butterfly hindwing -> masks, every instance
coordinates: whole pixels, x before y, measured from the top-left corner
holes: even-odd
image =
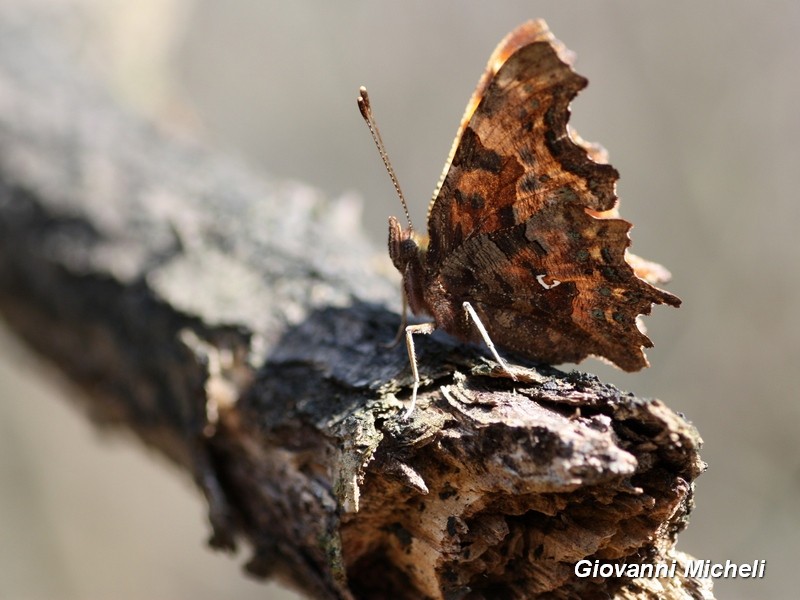
[[[466,300],[471,302],[494,340],[524,356],[550,363],[577,362],[590,355],[605,357],[627,371],[639,370],[648,364],[641,348],[653,345],[637,326],[637,315],[649,313],[653,303],[679,304],[678,299],[636,277],[625,259],[629,224],[619,219],[595,219],[576,206],[548,207],[523,223],[485,235],[474,236],[454,251],[443,263],[437,281],[452,293],[451,303],[457,305]],[[459,335],[477,341],[476,333],[466,327]]]

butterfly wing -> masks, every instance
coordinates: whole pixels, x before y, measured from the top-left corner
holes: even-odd
[[[547,206],[541,214],[515,226],[469,239],[446,259],[437,278],[454,292],[450,301],[455,306],[466,300],[472,303],[492,339],[502,346],[530,358],[550,363],[578,362],[590,355],[607,358],[625,371],[636,371],[648,365],[642,349],[653,344],[637,326],[637,315],[649,314],[654,303],[666,303],[676,306],[681,302],[674,296],[656,288],[634,275],[625,255],[630,225],[621,219],[596,219],[574,204],[566,207]],[[455,322],[453,334],[479,342],[474,329]],[[594,247],[587,248],[584,241],[587,237],[596,240]],[[558,252],[543,250],[558,247]],[[575,259],[565,262],[564,255]]]
[[[520,26],[503,40],[491,56],[486,70],[469,102],[440,182],[429,210],[429,260],[435,263],[471,236],[523,222],[546,204],[576,202],[596,212],[611,210],[615,204],[614,186],[618,175],[613,167],[587,158],[587,151],[595,158],[603,158],[603,148],[572,140],[567,130],[568,103],[588,82],[569,68],[571,54],[552,35],[543,21],[531,21]]]
[[[569,102],[588,82],[569,68],[571,57],[540,20],[517,27],[496,49],[464,116],[444,174],[429,211],[428,276],[431,288],[446,291],[451,307],[466,299],[473,303],[495,342],[529,357],[555,363],[579,360],[590,354],[604,356],[625,370],[637,370],[648,364],[641,349],[653,345],[635,324],[638,314],[648,314],[653,303],[680,304],[680,300],[639,278],[626,259],[630,223],[617,218],[614,186],[619,173],[606,162],[603,148],[587,143],[568,131]],[[656,272],[657,265],[643,261],[638,269],[653,281],[665,278],[666,270]],[[467,338],[463,324],[439,319],[440,327]]]

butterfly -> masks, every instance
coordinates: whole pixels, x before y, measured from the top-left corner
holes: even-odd
[[[414,314],[430,315],[432,322],[405,326],[407,349],[415,381],[412,408],[420,381],[412,335],[441,329],[462,341],[485,341],[503,370],[513,376],[513,372],[497,352],[492,341],[520,356],[545,363],[579,362],[590,355],[606,359],[626,371],[635,371],[649,365],[642,349],[653,344],[638,325],[638,315],[649,314],[654,304],[680,305],[680,298],[653,286],[671,278],[667,269],[628,253],[630,223],[619,218],[615,188],[619,174],[608,162],[603,147],[584,141],[568,127],[569,103],[589,81],[572,70],[573,54],[551,34],[544,20],[523,23],[504,38],[496,48],[468,104],[428,212],[428,236],[419,235],[412,226],[408,210],[376,128],[367,91],[362,86],[358,104],[403,204],[409,227],[403,228],[394,216],[389,219],[389,255],[403,278],[404,299]]]

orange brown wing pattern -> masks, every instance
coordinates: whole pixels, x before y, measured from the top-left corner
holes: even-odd
[[[612,166],[595,162],[587,157],[588,144],[577,145],[567,133],[568,103],[588,82],[572,70],[568,64],[569,54],[553,37],[542,21],[528,22],[510,34],[495,51],[464,116],[445,175],[429,211],[430,259],[434,263],[472,235],[514,225],[524,221],[548,203],[577,203],[598,212],[609,210],[615,206],[614,185],[619,175]]]
[[[569,103],[588,82],[571,69],[569,52],[552,36],[543,21],[525,23],[506,38],[494,52],[465,113],[444,174],[429,211],[429,243],[426,256],[427,288],[439,292],[428,304],[458,306],[465,300],[472,302],[494,341],[523,355],[553,363],[580,360],[588,355],[603,356],[629,372],[648,365],[641,348],[653,345],[636,325],[637,316],[650,313],[652,303],[681,304],[678,298],[647,283],[666,280],[668,271],[630,254],[636,273],[626,257],[630,224],[617,217],[615,188],[618,172],[606,162],[605,150],[568,132]],[[439,325],[460,337],[472,337],[471,331],[442,312]]]
[[[565,207],[547,207],[541,214],[513,227],[470,238],[444,261],[435,281],[451,291],[451,302],[457,305],[466,300],[472,303],[493,340],[502,346],[530,358],[550,363],[578,362],[590,355],[604,357],[626,371],[636,371],[648,365],[641,347],[651,347],[652,343],[637,327],[636,318],[641,314],[649,314],[654,303],[681,304],[678,299],[635,276],[625,257],[630,224],[620,219],[595,219],[576,205]],[[479,341],[471,330],[465,337]]]

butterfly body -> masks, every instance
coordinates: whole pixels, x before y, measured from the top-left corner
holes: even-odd
[[[466,341],[471,340],[469,326],[465,319],[458,299],[452,294],[453,290],[451,286],[443,285],[437,276],[437,271],[428,269],[427,258],[428,238],[417,235],[411,228],[403,229],[395,217],[389,217],[389,254],[395,266],[403,277],[403,292],[408,306],[415,315],[427,315],[433,317],[436,327],[443,329],[452,335]]]

